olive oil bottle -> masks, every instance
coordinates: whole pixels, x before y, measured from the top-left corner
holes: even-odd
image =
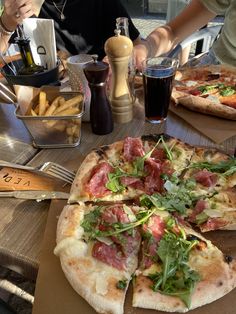
[[[44,67],[36,64],[33,57],[30,45],[30,39],[26,38],[21,28],[19,28],[18,31],[18,36],[15,40],[15,43],[18,45],[22,59],[23,63],[23,65],[18,71],[18,75],[31,75],[39,73],[44,71]]]

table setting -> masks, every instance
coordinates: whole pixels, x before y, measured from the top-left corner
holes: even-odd
[[[235,122],[194,112],[171,103],[172,84],[177,67],[177,61],[169,58],[153,58],[147,60],[143,73],[143,85],[136,94],[127,83],[128,63],[131,53],[126,39],[117,32],[114,37],[109,39],[105,45],[113,77],[110,94],[106,94],[108,67],[103,61],[98,61],[94,55],[84,61],[72,57],[68,58],[68,75],[60,86],[14,86],[14,93],[5,89],[6,81],[1,89],[5,92],[5,103],[0,104],[1,120],[0,146],[2,150],[0,154],[0,198],[2,192],[2,200],[0,217],[1,221],[0,228],[2,235],[0,242],[0,252],[1,264],[34,279],[37,277],[33,314],[50,313],[77,313],[79,309],[83,313],[95,313],[94,309],[72,289],[61,270],[60,261],[53,253],[56,243],[56,229],[59,216],[68,199],[75,175],[82,162],[93,150],[98,151],[105,147],[129,137],[134,138],[152,134],[164,134],[177,139],[194,147],[203,147],[207,149],[218,149],[232,156],[235,152],[236,138]],[[223,310],[229,314],[234,314],[235,290],[222,298],[202,308],[193,310],[192,313],[219,313]],[[236,256],[234,245],[235,232],[219,231],[217,235],[211,231],[207,237],[225,253]],[[48,162],[55,163],[66,168],[64,176],[70,171],[68,183],[62,177],[55,179],[53,172],[43,173],[40,166]],[[131,305],[131,293],[130,288],[126,300],[124,313],[165,313],[161,311],[134,309]],[[157,102],[163,103],[161,108],[153,107]],[[14,185],[7,181],[8,176],[14,179]],[[72,106],[73,98],[81,96],[76,102]],[[125,48],[122,52],[122,39],[125,41]],[[13,103],[9,104],[8,96],[13,98]],[[99,114],[103,105],[105,109],[102,115]],[[76,70],[74,65],[83,62]],[[41,98],[43,98],[44,109],[40,109],[42,103]],[[121,50],[117,51],[117,39]],[[85,92],[90,87],[91,93]],[[38,174],[38,181],[34,178]],[[78,82],[74,79],[76,75]],[[159,89],[160,93],[155,92]]]

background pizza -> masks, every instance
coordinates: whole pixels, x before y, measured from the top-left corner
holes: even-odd
[[[205,66],[197,68],[185,68],[177,72],[176,76],[175,85],[173,89],[172,98],[177,105],[179,104],[191,110],[215,116],[232,120],[236,120],[236,72],[235,68],[230,67],[223,65],[215,65],[213,66]]]

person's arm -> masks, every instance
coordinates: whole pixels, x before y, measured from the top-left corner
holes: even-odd
[[[196,31],[198,29],[204,25],[210,20],[216,16],[216,14],[210,11],[202,4],[200,0],[192,0],[188,6],[175,18],[167,24],[163,26],[157,28],[152,32],[148,36],[142,43],[141,45],[135,46],[136,63],[139,68],[141,67],[141,63],[145,58],[155,56],[159,56],[170,51],[172,49],[180,42]]]
[[[3,13],[0,18],[0,50],[2,53],[5,52],[8,47],[8,42],[11,36],[11,33],[15,31],[17,25],[22,24],[23,20],[24,19],[33,15],[34,14],[32,6],[32,0],[5,0]]]

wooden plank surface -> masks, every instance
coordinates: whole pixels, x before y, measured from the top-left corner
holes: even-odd
[[[22,122],[15,117],[15,106],[12,104],[0,104],[0,159],[8,161],[16,162],[24,164],[35,155],[37,151],[32,145],[32,141],[31,137],[29,133]]]

